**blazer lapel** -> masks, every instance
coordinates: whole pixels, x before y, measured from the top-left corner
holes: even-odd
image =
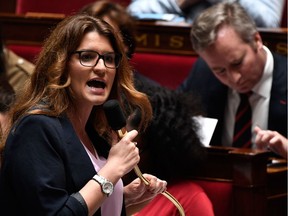
[[[72,178],[68,180],[72,184],[71,186],[78,190],[84,186],[96,173],[96,172],[93,165],[82,144],[77,136],[71,123],[66,117],[62,117],[64,118],[60,118],[61,126],[62,124],[63,134],[63,138],[66,144],[67,167],[68,167],[67,173],[70,173],[71,177]]]

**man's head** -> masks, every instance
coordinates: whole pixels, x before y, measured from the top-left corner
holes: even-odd
[[[247,14],[243,8],[237,3],[221,3],[207,9],[200,14],[192,25],[191,32],[191,40],[195,50],[206,62],[217,78],[224,84],[232,88],[241,93],[249,92],[261,78],[266,60],[266,55],[263,46],[262,40],[254,22]]]

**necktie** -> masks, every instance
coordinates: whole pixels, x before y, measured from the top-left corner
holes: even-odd
[[[248,99],[251,94],[249,93],[247,94],[240,94],[241,101],[237,110],[235,118],[234,136],[233,139],[233,147],[251,147],[251,141],[252,135],[251,131],[252,117],[252,113],[251,106]]]

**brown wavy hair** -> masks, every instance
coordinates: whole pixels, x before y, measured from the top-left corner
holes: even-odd
[[[141,126],[138,128],[140,131],[145,129],[152,117],[152,108],[146,94],[137,91],[134,87],[132,70],[126,57],[123,44],[121,39],[114,31],[112,27],[100,19],[95,18],[91,16],[80,14],[77,14],[67,17],[58,24],[49,37],[45,40],[43,48],[37,60],[35,70],[29,82],[11,110],[10,129],[20,119],[25,115],[34,114],[42,114],[55,117],[66,114],[69,108],[73,107],[73,94],[70,88],[71,79],[68,70],[67,65],[73,52],[77,49],[85,34],[94,31],[107,38],[115,52],[122,54],[120,65],[116,70],[116,75],[112,89],[108,99],[119,99],[120,106],[124,107],[123,97],[128,104],[128,109],[125,103],[125,112],[129,114],[136,108],[141,110],[142,116]],[[93,122],[94,127],[99,133],[108,137],[111,130],[107,122],[103,109],[102,106],[94,106],[88,121]],[[2,151],[4,146],[5,138],[1,143]]]

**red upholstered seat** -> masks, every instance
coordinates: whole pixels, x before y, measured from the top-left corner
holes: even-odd
[[[204,215],[211,215],[209,202],[211,202],[214,213],[215,216],[233,216],[232,202],[232,198],[233,184],[229,182],[212,181],[200,180],[194,180],[186,181],[188,180],[177,183],[177,184],[168,185],[167,191],[175,197],[182,206],[187,216],[195,215],[199,216]],[[134,216],[159,216],[157,215],[165,216],[178,215],[178,211],[176,207],[167,198],[162,195],[158,195],[156,198],[143,209]],[[206,195],[211,200],[209,201],[206,200]],[[202,194],[203,190],[207,195]],[[207,209],[202,209],[205,207]]]
[[[75,12],[76,12],[83,6],[89,3],[93,2],[93,0],[60,0],[62,1],[56,0],[43,1],[35,0],[17,0],[16,11],[16,13],[21,14],[29,12],[33,12],[52,13],[58,13],[69,14]],[[130,0],[112,0],[126,6],[130,3]]]
[[[196,57],[188,56],[173,55],[165,54],[140,53],[136,53],[133,57],[131,61],[132,65],[142,74],[146,76],[151,78],[159,83],[172,89],[174,89],[187,77],[189,72],[192,67],[193,63],[196,61]]]
[[[213,205],[214,211],[215,216],[229,216],[233,215],[233,183],[231,182],[227,182],[198,180],[194,180],[192,181],[196,183],[200,186],[201,186],[211,201]]]
[[[196,57],[188,56],[184,56],[163,54],[141,53],[136,53],[133,58],[131,62],[133,66],[137,71],[146,76],[169,88],[174,89],[186,78],[193,64],[196,60]],[[41,50],[41,46],[23,45],[9,45],[8,47],[19,55],[28,60],[35,63],[35,59]]]
[[[41,49],[41,46],[34,45],[36,46],[31,45],[27,46],[28,45],[14,45],[10,44],[12,45],[8,45],[8,48],[15,52],[18,55],[33,63],[35,63],[35,60]]]

